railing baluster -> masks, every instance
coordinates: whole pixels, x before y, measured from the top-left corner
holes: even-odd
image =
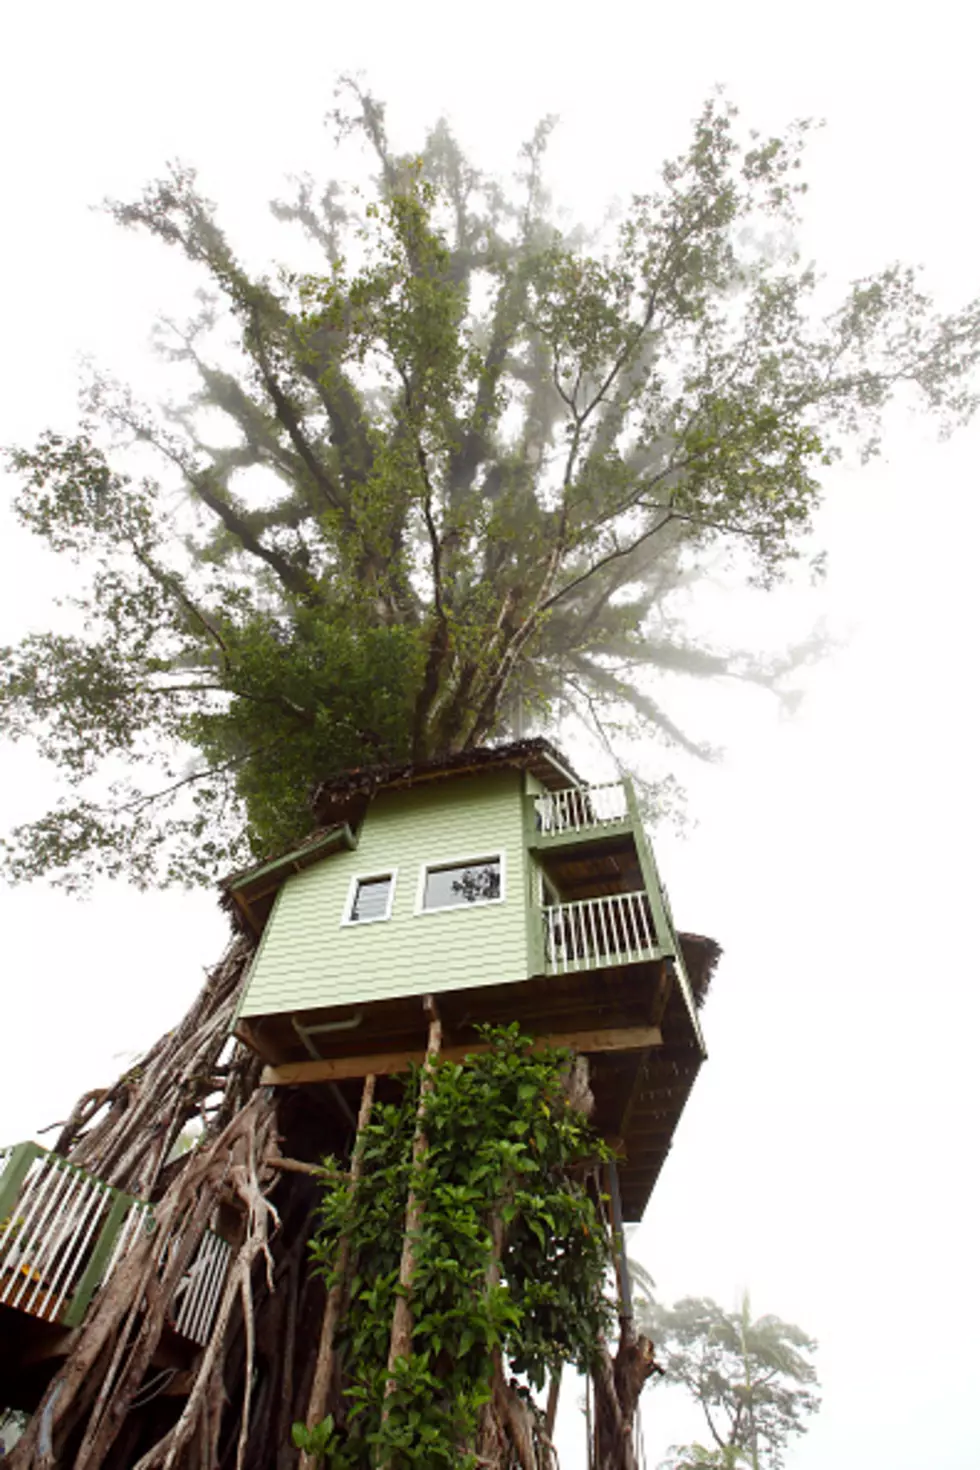
[[[178,1289],[183,1288],[179,1308],[174,1321],[175,1331],[192,1340],[197,1342],[197,1335],[194,1329],[199,1312],[201,1292],[203,1281],[211,1265],[211,1239],[209,1233],[205,1232],[182,1280]]]
[[[623,933],[624,952],[627,964],[633,960],[632,946],[630,940],[629,908],[625,895],[618,895],[618,899]]]
[[[647,897],[645,893],[639,896],[640,912],[648,950],[655,951],[658,947],[655,941],[651,924],[651,916]]]
[[[217,1236],[209,1235],[210,1253],[207,1267],[200,1280],[198,1296],[198,1307],[194,1322],[193,1339],[203,1346],[210,1332],[217,1295],[222,1284],[227,1267],[228,1249],[225,1243]]]
[[[537,815],[537,828],[542,835],[558,836],[564,833],[577,832],[626,821],[629,815],[624,784],[618,781],[589,786],[572,786],[541,794],[532,798]]]
[[[70,1255],[71,1241],[80,1223],[79,1214],[86,1201],[87,1195],[84,1177],[70,1177],[69,1189],[50,1228],[33,1259],[38,1278],[33,1290],[23,1303],[22,1309],[31,1312],[42,1295],[47,1295],[49,1302],[51,1292],[56,1288],[64,1262],[64,1255],[60,1266],[56,1268],[59,1255],[65,1247],[65,1255]]]
[[[216,1238],[216,1268],[209,1283],[202,1321],[202,1346],[210,1335],[216,1313],[218,1309],[230,1262],[230,1249],[224,1241]]]
[[[600,957],[600,947],[596,927],[596,918],[595,911],[597,907],[601,907],[601,899],[589,902],[588,907],[588,915],[589,923],[592,939],[592,954],[593,962],[597,962]]]
[[[119,1263],[133,1246],[139,1231],[145,1220],[148,1207],[137,1200],[131,1208],[121,1230],[111,1257],[102,1278],[103,1282],[107,1280]]]
[[[631,953],[636,949],[636,942],[635,912],[633,906],[634,894],[623,895],[623,899],[626,921],[627,942]]]
[[[636,932],[637,950],[641,956],[648,947],[644,924],[644,907],[643,894],[634,894],[633,899],[635,928]]]
[[[45,1159],[43,1155],[37,1162],[37,1169],[32,1165],[21,1187],[21,1191],[11,1208],[9,1221],[4,1231],[4,1247],[0,1252],[0,1262],[6,1269],[15,1270],[18,1256],[23,1253],[25,1243],[33,1226],[35,1217],[41,1208],[46,1194],[56,1183],[54,1172],[45,1169]],[[12,1282],[4,1292],[2,1299],[6,1300],[16,1283]],[[16,1212],[22,1208],[26,1211],[22,1219]]]
[[[209,1249],[205,1269],[202,1271],[197,1290],[197,1309],[194,1320],[194,1332],[195,1340],[203,1344],[208,1325],[208,1311],[212,1286],[219,1273],[222,1254],[216,1237],[208,1236]]]
[[[603,937],[603,954],[607,964],[614,948],[610,943],[610,938],[608,916],[608,902],[603,898],[598,905],[599,922]]]
[[[111,1197],[108,1188],[92,1180],[87,1182],[88,1201],[78,1225],[74,1250],[66,1249],[60,1280],[56,1279],[52,1282],[51,1291],[57,1293],[53,1308],[49,1307],[49,1320],[57,1320],[66,1294],[74,1279],[80,1274],[90,1240],[103,1215],[103,1205]]]
[[[205,1285],[215,1264],[215,1253],[212,1248],[211,1238],[206,1234],[203,1238],[197,1257],[193,1264],[194,1273],[184,1300],[181,1314],[177,1320],[176,1326],[178,1331],[195,1342],[200,1342],[199,1325],[202,1317],[205,1300]]]
[[[629,892],[601,896],[546,906],[541,917],[545,928],[546,973],[564,973],[611,964],[628,964],[641,962],[657,951],[658,947],[645,892]]]
[[[35,1223],[29,1230],[26,1218],[19,1236],[23,1242],[19,1253],[26,1268],[25,1278],[18,1291],[10,1301],[10,1305],[18,1307],[30,1283],[31,1260],[43,1247],[44,1231],[52,1212],[64,1193],[66,1184],[70,1185],[70,1172],[51,1163],[52,1155],[48,1155],[42,1160],[40,1173],[47,1173],[49,1177],[45,1184],[53,1183],[54,1187],[46,1191],[47,1204]]]

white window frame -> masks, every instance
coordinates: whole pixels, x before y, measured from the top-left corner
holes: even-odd
[[[448,857],[429,860],[421,864],[414,915],[419,916],[498,905],[506,901],[506,857],[503,850],[477,850],[478,855],[474,856],[472,850],[469,854],[459,857]],[[498,897],[453,904],[446,904],[435,907],[425,907],[424,900],[427,879],[430,871],[454,867],[460,867],[487,862],[498,862],[500,872],[500,893]]]
[[[340,927],[360,928],[390,920],[396,889],[398,872],[398,868],[387,868],[354,875],[350,881],[343,911]],[[372,918],[366,919],[355,919],[351,917],[355,899],[360,884],[377,880],[389,877],[391,881],[385,913]]]

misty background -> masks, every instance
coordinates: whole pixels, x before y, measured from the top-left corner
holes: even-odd
[[[763,595],[718,584],[691,595],[691,626],[717,643],[779,648],[823,620],[836,648],[796,680],[805,696],[791,717],[770,697],[735,684],[671,687],[669,710],[726,753],[714,766],[677,762],[695,824],[655,838],[679,926],[717,937],[725,952],[704,1019],[710,1052],[645,1220],[630,1243],[665,1297],[709,1293],[729,1307],[747,1286],[755,1309],[795,1320],[818,1338],[824,1409],[788,1456],[789,1470],[977,1470],[980,1438],[972,1403],[980,1380],[976,1062],[980,1002],[970,936],[977,908],[976,607],[980,425],[940,445],[930,424],[893,413],[880,462],[831,470],[816,543],[830,553],[827,583]],[[539,117],[559,113],[548,174],[568,217],[596,223],[613,200],[650,187],[662,159],[681,148],[706,93],[721,82],[749,125],[776,130],[800,114],[827,119],[810,146],[802,247],[837,284],[895,259],[923,263],[942,308],[977,292],[974,22],[947,1],[902,15],[883,5],[697,7],[500,5],[476,12],[443,3],[344,11],[310,3],[129,6],[93,0],[7,16],[0,104],[5,222],[0,252],[5,289],[0,441],[29,443],[42,427],[73,424],[79,359],[88,354],[148,396],[167,382],[148,345],[154,315],[189,310],[193,273],[154,242],[122,231],[90,207],[105,195],[132,196],[173,157],[192,163],[248,261],[289,256],[295,237],[263,209],[291,172],[330,176],[332,144],[321,125],[338,71],[358,69],[387,105],[393,145],[408,146],[444,111],[477,164],[505,176]],[[0,1142],[14,1142],[63,1117],[78,1094],[110,1079],[183,1012],[224,943],[225,924],[211,893],[145,894],[105,884],[85,903],[42,889],[0,890]],[[0,640],[44,626],[69,574],[12,524],[7,484],[0,505]],[[0,830],[36,815],[53,800],[51,775],[25,748],[0,748]],[[705,1435],[693,1412],[654,1388],[644,1398],[644,1436],[651,1466],[673,1440]],[[560,1418],[564,1470],[574,1470],[581,1437],[574,1391],[566,1391]]]

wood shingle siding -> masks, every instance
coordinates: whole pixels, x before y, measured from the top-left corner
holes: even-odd
[[[244,1017],[292,1012],[523,980],[529,973],[527,910],[528,875],[523,826],[522,777],[518,771],[507,769],[405,790],[382,791],[368,804],[356,851],[338,851],[285,881],[255,960],[240,1014]],[[504,901],[419,914],[416,910],[422,866],[497,855],[504,857]],[[344,924],[352,877],[397,873],[391,917],[386,921],[357,925]]]

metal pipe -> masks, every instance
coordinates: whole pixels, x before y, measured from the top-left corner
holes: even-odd
[[[294,1027],[304,1036],[316,1034],[323,1034],[356,1029],[361,1023],[363,1019],[363,1010],[358,1010],[351,1017],[337,1021],[320,1023],[310,1026],[305,1026],[294,1019]]]
[[[321,1055],[310,1039],[310,1035],[333,1031],[343,1031],[355,1029],[363,1018],[363,1010],[358,1010],[352,1017],[339,1022],[323,1023],[313,1027],[304,1027],[295,1016],[291,1017],[293,1028],[313,1059],[322,1060]],[[331,1093],[347,1122],[356,1129],[356,1118],[345,1097],[336,1083],[331,1081],[328,1085]]]

